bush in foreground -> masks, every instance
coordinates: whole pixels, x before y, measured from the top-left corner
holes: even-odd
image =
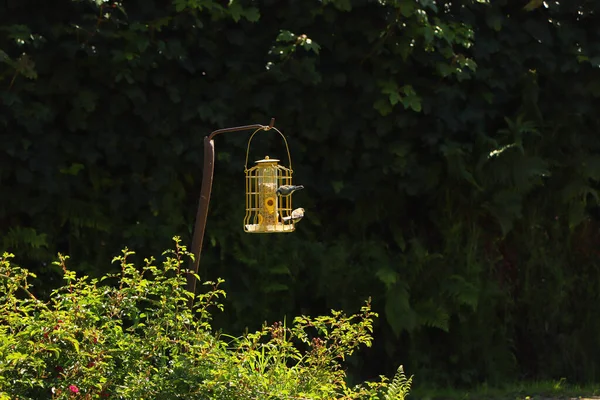
[[[407,379],[400,367],[391,383],[385,379],[348,388],[340,362],[362,345],[371,346],[373,313],[368,301],[357,315],[348,316],[334,310],[330,316],[294,318],[293,324],[277,323],[241,337],[233,337],[212,332],[210,308],[223,308],[219,301],[226,293],[219,288],[220,282],[204,282],[208,292],[194,296],[185,289],[184,263],[190,255],[176,237],[174,250],[167,251],[161,267],[156,267],[154,258],[147,259],[139,270],[127,258],[134,253],[126,249],[113,260],[120,263],[123,272],[104,276],[100,279],[78,278],[66,266],[67,257],[59,255],[57,263],[64,271],[65,285],[54,291],[49,302],[43,302],[34,295],[28,280],[33,274],[11,263],[12,254],[5,253],[0,259],[0,399],[80,398],[155,399],[403,399],[409,391],[412,377]]]

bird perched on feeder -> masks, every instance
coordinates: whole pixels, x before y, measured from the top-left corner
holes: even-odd
[[[281,219],[285,222],[292,221],[290,222],[296,223],[301,220],[304,216],[305,212],[304,208],[297,208],[292,211],[290,216],[284,217]]]
[[[276,191],[277,195],[283,196],[287,196],[298,190],[300,190],[304,188],[304,186],[302,185],[281,185]]]

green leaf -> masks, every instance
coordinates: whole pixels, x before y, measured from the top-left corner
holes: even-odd
[[[406,242],[404,238],[402,231],[398,228],[397,227],[391,231],[394,239],[394,242],[397,244],[401,251],[405,251],[406,249]]]
[[[289,286],[281,283],[269,283],[262,288],[262,291],[266,293],[280,292],[284,292],[289,290]]]
[[[453,274],[455,275],[450,276],[448,280],[443,283],[443,288],[449,295],[457,300],[460,305],[467,305],[474,311],[476,310],[479,300],[479,293],[477,284],[467,281],[464,276]]]
[[[392,111],[392,107],[390,102],[388,100],[380,99],[374,103],[373,107],[383,116],[389,115]]]
[[[276,275],[291,275],[291,271],[287,265],[275,265],[277,266],[269,267],[269,270],[268,268],[269,273]]]
[[[71,343],[73,346],[76,352],[79,353],[80,351],[79,343],[76,339],[66,336],[67,337],[63,337],[63,339]]]
[[[250,7],[244,10],[244,16],[248,21],[253,22],[258,22],[260,19],[260,12],[258,8],[254,7]]]
[[[9,361],[18,361],[25,360],[27,357],[27,355],[19,352],[14,351],[16,352],[11,352],[6,356],[6,360]]]
[[[182,12],[187,6],[187,0],[175,0],[174,3],[176,12]]]
[[[78,173],[86,167],[82,164],[78,163],[73,163],[67,168],[63,168],[59,169],[60,173],[74,176],[78,175]]]
[[[242,6],[238,0],[233,0],[231,1],[230,1],[228,9],[232,18],[235,22],[238,22],[241,18],[244,13],[243,7]]]
[[[581,200],[579,201],[573,201],[569,204],[568,211],[567,219],[569,227],[572,230],[581,224],[586,217],[585,203]]]
[[[430,299],[415,306],[415,312],[421,325],[440,329],[445,332],[449,332],[449,323],[450,315],[444,308],[432,300]]]
[[[402,1],[399,7],[402,16],[407,17],[407,18],[412,16],[415,11],[415,2],[411,1]]]
[[[399,275],[397,272],[388,267],[382,267],[377,270],[375,274],[380,281],[383,282],[388,289],[398,281]]]
[[[344,182],[342,181],[335,181],[331,182],[332,185],[335,193],[338,194],[339,194],[344,187]]]
[[[302,40],[301,45],[305,50],[314,52],[315,54],[319,54],[320,48],[320,46],[309,38],[306,38]]]
[[[278,42],[291,42],[296,40],[296,35],[293,33],[287,30],[280,30],[280,32],[277,37],[276,40]]]
[[[395,335],[399,336],[402,331],[413,331],[416,327],[416,315],[414,311],[410,306],[409,299],[409,294],[407,288],[404,284],[397,284],[386,292],[385,313],[387,322],[390,324]]]
[[[397,92],[394,92],[389,94],[389,100],[391,105],[393,106],[402,101],[404,104],[404,100],[401,95]]]
[[[0,49],[0,62],[9,63],[11,60],[7,53]]]
[[[510,190],[503,190],[494,194],[492,202],[484,205],[484,208],[490,211],[499,223],[502,230],[503,236],[506,236],[511,230],[515,221],[522,217],[522,195],[518,192]]]

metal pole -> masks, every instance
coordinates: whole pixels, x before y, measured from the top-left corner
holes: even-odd
[[[214,172],[214,166],[215,150],[213,138],[217,135],[222,133],[238,131],[263,129],[264,130],[270,130],[274,125],[275,120],[272,118],[268,126],[258,124],[229,128],[221,129],[214,131],[208,136],[204,138],[204,164],[202,184],[192,241],[191,252],[195,255],[191,269],[193,273],[188,273],[187,278],[187,290],[195,295],[196,281],[194,274],[198,274],[201,253],[208,212]],[[193,298],[189,303],[193,305]]]

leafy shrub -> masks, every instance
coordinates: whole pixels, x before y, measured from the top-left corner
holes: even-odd
[[[362,345],[371,346],[372,321],[375,316],[368,301],[357,315],[348,316],[334,310],[330,316],[296,318],[290,326],[280,322],[263,326],[261,330],[238,337],[212,332],[210,308],[223,309],[219,301],[226,293],[218,287],[222,281],[204,282],[207,292],[194,296],[185,289],[185,275],[181,267],[189,254],[176,237],[174,250],[168,251],[160,269],[152,257],[139,269],[127,259],[134,253],[126,249],[113,260],[121,264],[121,273],[106,275],[100,279],[78,278],[66,266],[67,257],[60,255],[57,264],[62,267],[66,284],[53,292],[50,302],[40,301],[32,292],[28,279],[34,277],[32,273],[11,263],[12,254],[4,253],[0,262],[0,398],[38,399],[43,398],[195,399],[199,398],[222,399],[333,399],[403,399],[411,385],[401,368],[390,384],[384,379],[348,388],[340,362]]]

